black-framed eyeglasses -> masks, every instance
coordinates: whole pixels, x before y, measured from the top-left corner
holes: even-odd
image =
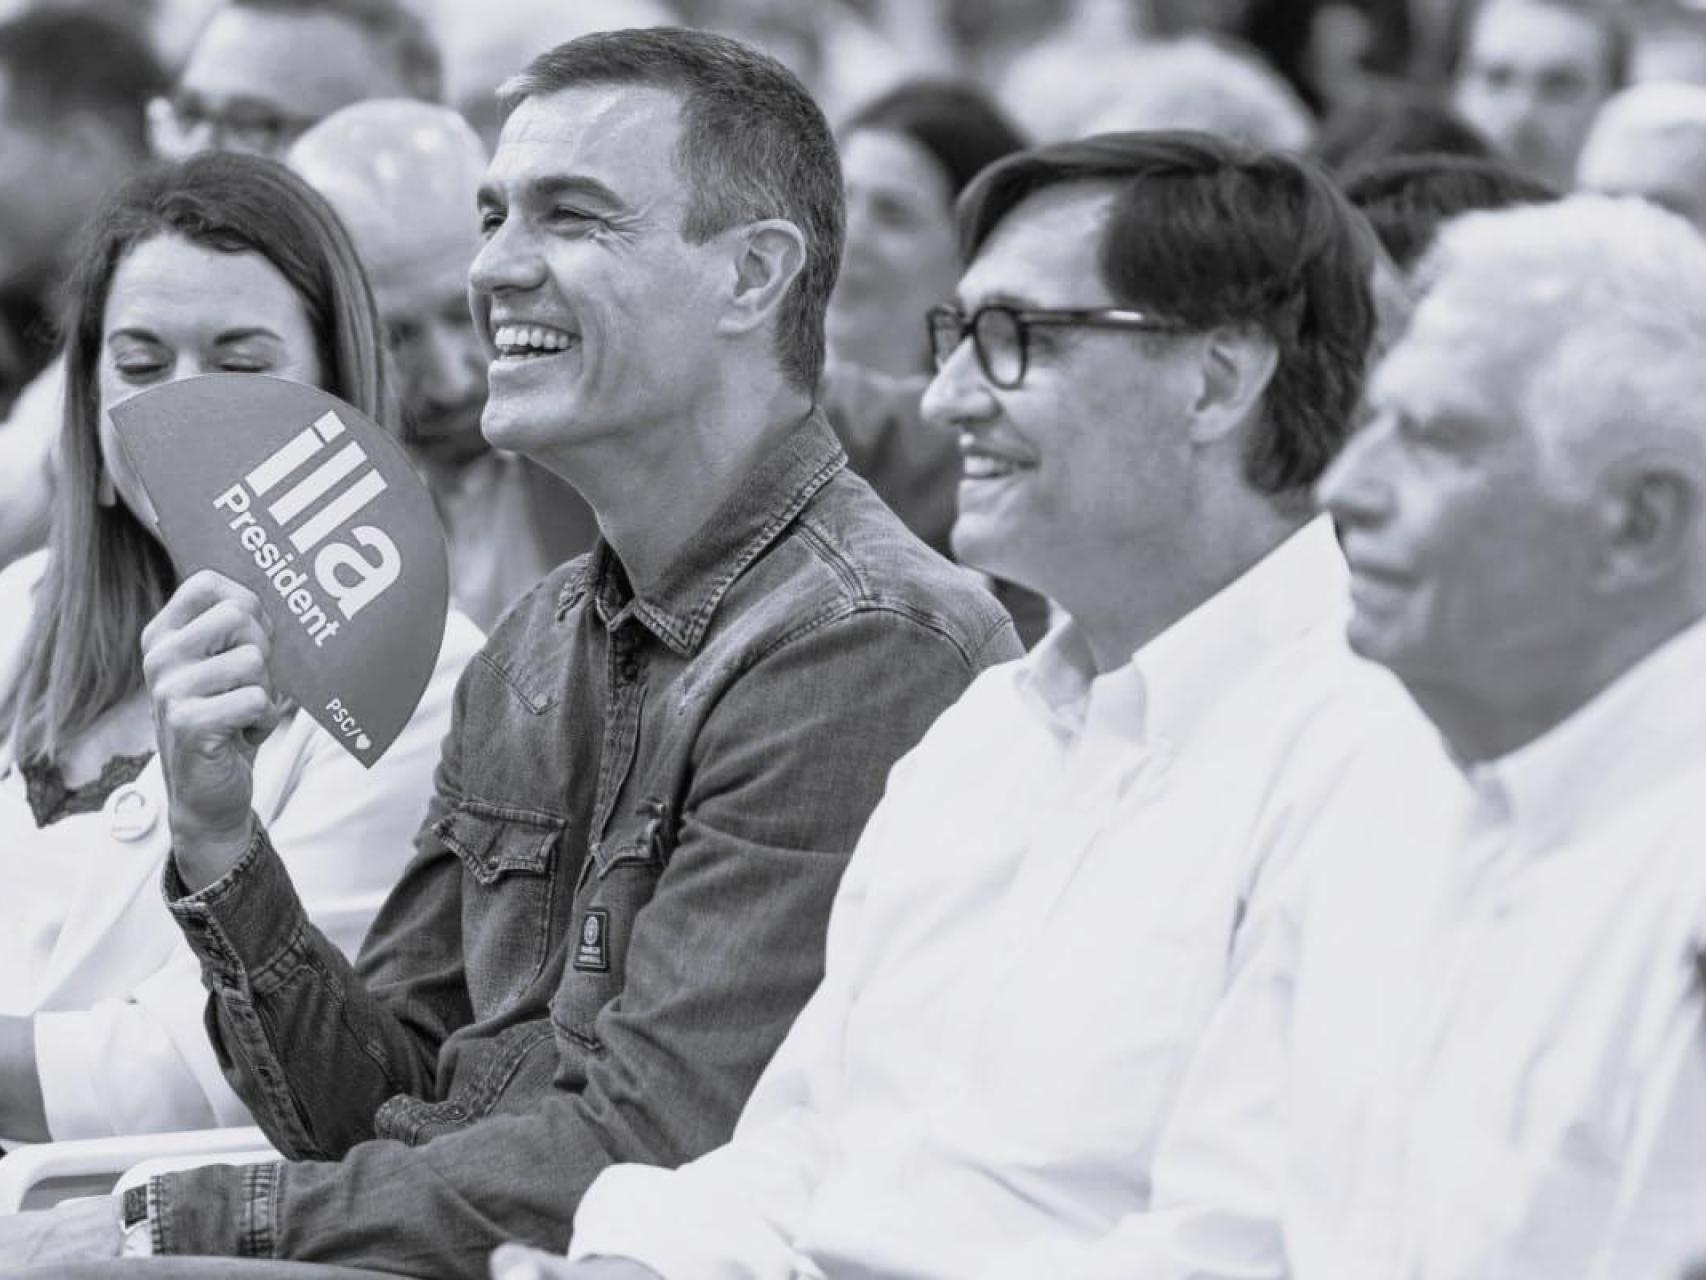
[[[993,385],[1012,391],[1023,381],[1028,365],[1030,329],[1037,327],[1090,328],[1158,333],[1181,333],[1184,325],[1132,308],[1058,309],[1024,309],[996,303],[980,307],[968,317],[956,306],[945,304],[931,308],[927,315],[930,345],[936,367],[940,369],[969,335],[982,371]]]
[[[203,147],[276,157],[317,120],[314,116],[283,111],[261,101],[241,100],[217,105],[192,92],[182,90],[150,101],[148,111],[154,149],[168,159],[180,159]]]

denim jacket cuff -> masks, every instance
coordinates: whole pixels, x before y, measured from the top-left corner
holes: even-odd
[[[307,918],[284,865],[271,845],[266,829],[257,822],[252,843],[232,869],[212,884],[196,892],[188,892],[171,857],[166,860],[162,886],[167,905],[193,949],[211,973],[234,980],[240,972],[256,982],[287,953],[300,946]]]
[[[274,1259],[279,1235],[278,1213],[284,1164],[275,1162],[240,1166],[212,1165],[177,1173],[158,1175],[149,1182],[149,1206],[153,1216],[152,1233],[157,1252],[167,1254]]]

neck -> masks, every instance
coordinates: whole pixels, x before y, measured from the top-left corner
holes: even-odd
[[[1242,502],[1244,519],[1224,522],[1211,537],[1199,537],[1191,545],[1149,546],[1084,558],[1117,569],[1117,582],[1110,574],[1074,583],[1051,598],[1069,613],[1084,635],[1100,673],[1110,671],[1128,663],[1136,652],[1248,571],[1306,523],[1307,516],[1282,513],[1264,499]]]
[[[1532,743],[1557,727],[1667,642],[1699,619],[1695,616],[1644,621],[1646,625],[1629,628],[1584,652],[1582,646],[1522,658],[1475,687],[1400,675],[1413,700],[1436,727],[1458,761],[1466,765],[1498,759]]]
[[[675,418],[589,443],[574,452],[537,459],[577,489],[594,509],[601,531],[635,584],[656,580],[771,449],[811,410],[811,398],[785,385],[778,375],[741,383],[734,378]]]

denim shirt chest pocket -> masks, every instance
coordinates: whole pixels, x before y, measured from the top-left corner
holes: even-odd
[[[551,1005],[552,1018],[559,1030],[587,1048],[600,1047],[595,1025],[599,1011],[623,992],[627,955],[636,916],[653,897],[677,837],[670,807],[661,800],[647,799],[631,812],[614,819],[602,840],[593,841],[582,865],[574,899],[563,978]]]
[[[559,849],[565,820],[537,811],[464,799],[434,826],[435,835],[461,860],[464,870],[461,920],[466,984],[477,1019],[499,1016],[523,997],[544,969],[550,946],[550,925]]]

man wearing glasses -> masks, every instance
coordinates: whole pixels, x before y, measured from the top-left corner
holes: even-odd
[[[1310,487],[1349,432],[1373,327],[1370,231],[1323,175],[1302,161],[1189,134],[1123,134],[1046,147],[997,163],[970,186],[959,209],[968,265],[955,302],[929,317],[938,372],[923,401],[927,417],[959,433],[965,461],[954,547],[968,563],[1050,596],[1070,615],[1027,657],[984,674],[893,772],[836,897],[824,980],[762,1078],[730,1143],[675,1172],[625,1165],[605,1171],[581,1202],[568,1263],[506,1249],[494,1270],[593,1276],[990,1275],[1025,1245],[1095,1240],[1148,1199],[1151,1159],[1200,1034],[1248,950],[1262,938],[1275,885],[1301,873],[1310,824],[1396,694],[1342,648],[1344,569],[1330,527],[1311,517]]]
[[[426,25],[400,0],[226,0],[199,37],[173,93],[150,104],[149,119],[154,150],[172,160],[206,149],[237,151],[279,158],[311,126],[345,105],[372,98],[412,98],[437,102],[442,96],[441,56]]]

